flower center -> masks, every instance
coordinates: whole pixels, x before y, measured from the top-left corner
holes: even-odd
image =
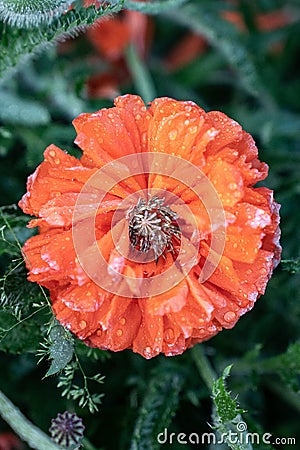
[[[166,250],[174,252],[173,239],[180,240],[180,229],[176,221],[178,215],[167,206],[164,206],[165,198],[160,198],[156,196],[152,196],[147,202],[140,198],[135,206],[128,211],[127,218],[129,221],[129,236],[131,245],[136,249],[145,253],[152,249],[156,259]]]

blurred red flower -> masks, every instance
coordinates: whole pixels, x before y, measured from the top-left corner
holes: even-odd
[[[22,450],[24,447],[22,443],[17,436],[10,432],[2,432],[4,433],[0,433],[0,450]]]
[[[139,96],[127,95],[115,99],[115,107],[90,114],[82,114],[73,122],[77,132],[76,142],[83,151],[80,161],[51,144],[44,153],[44,161],[28,179],[27,192],[19,203],[24,212],[39,217],[30,223],[30,227],[39,226],[39,234],[26,241],[23,249],[30,280],[49,289],[55,315],[59,321],[90,346],[117,351],[129,348],[148,359],[162,352],[166,355],[177,355],[197,343],[210,338],[224,328],[232,328],[241,316],[252,308],[257,298],[264,293],[268,281],[280,258],[278,204],[274,201],[272,191],[264,187],[252,187],[267,177],[268,166],[258,160],[258,152],[252,137],[237,123],[219,111],[206,112],[191,101],[178,101],[168,98],[157,98],[147,110]],[[112,236],[112,222],[115,211],[124,200],[141,189],[159,189],[177,196],[191,210],[200,236],[199,251],[191,269],[180,282],[161,294],[147,297],[137,296],[132,286],[132,295],[126,297],[108,292],[97,284],[82,268],[74,247],[73,232],[77,225],[71,222],[80,193],[92,175],[106,164],[126,155],[138,158],[141,153],[174,156],[190,163],[204,174],[217,193],[225,213],[226,240],[224,249],[216,269],[204,283],[199,283],[198,279],[208,254],[214,232],[206,207],[191,188],[172,177],[153,173],[128,176],[126,182],[119,182],[110,190],[97,210],[95,221],[96,243],[109,267],[121,274],[141,280],[164,274],[175,262],[181,238],[174,213],[152,196],[152,207],[139,203],[128,212],[130,246],[145,253],[152,250],[156,253],[156,260],[141,264],[119,254]],[[97,273],[100,269],[92,259],[92,269]],[[103,276],[108,279],[112,276],[109,269]],[[162,249],[162,255],[158,256],[158,249]]]
[[[189,31],[172,49],[166,58],[166,65],[169,70],[176,70],[188,64],[204,53],[208,47],[208,43],[204,36]],[[283,27],[293,22],[294,18],[290,12],[284,9],[279,9],[268,12],[258,12],[255,17],[255,24],[258,30],[262,32],[269,32]],[[244,19],[241,13],[237,10],[225,10],[220,13],[222,18],[233,25],[239,30],[244,33],[248,32],[248,30]],[[278,42],[271,48],[274,50],[282,48]]]
[[[95,22],[88,30],[86,36],[96,50],[98,55],[108,63],[108,69],[104,73],[96,74],[88,79],[87,86],[88,94],[92,97],[104,97],[113,98],[119,90],[119,86],[127,80],[129,76],[126,65],[125,58],[125,53],[126,49],[130,44],[133,45],[141,58],[145,58],[152,38],[153,29],[152,22],[148,16],[137,11],[128,10],[124,10],[115,17],[100,19]],[[92,0],[85,0],[85,7],[90,6],[96,2]]]

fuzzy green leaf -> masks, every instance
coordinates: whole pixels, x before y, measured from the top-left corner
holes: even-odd
[[[49,351],[49,357],[52,361],[50,367],[45,376],[50,376],[55,374],[59,372],[66,367],[66,366],[71,360],[73,356],[74,346],[74,341],[66,330],[57,322],[53,327],[52,325],[49,335],[50,344]]]
[[[0,34],[1,38],[0,45],[0,76],[7,75],[10,71],[18,65],[25,62],[33,56],[39,53],[48,47],[67,37],[75,36],[87,26],[92,24],[96,20],[108,14],[119,12],[124,2],[120,0],[118,2],[110,1],[96,9],[94,6],[87,8],[80,8],[71,10],[59,17],[57,17],[49,24],[45,25],[41,24],[38,28],[27,29],[18,29],[5,25],[0,28]]]
[[[140,408],[134,431],[130,449],[133,450],[147,450],[151,448],[153,450],[160,448],[157,438],[158,434],[163,431],[164,428],[168,426],[176,410],[178,404],[179,394],[183,380],[179,373],[159,370],[154,372],[142,404]]]
[[[228,378],[232,366],[227,366],[224,370],[222,376],[215,381],[214,381],[212,389],[212,397],[214,404],[214,411],[212,415],[213,421],[213,425],[217,438],[228,445],[233,450],[252,450],[252,445],[245,439],[247,430],[247,424],[242,419],[241,413],[245,411],[238,407],[236,398],[232,399],[229,391],[227,391],[226,384],[226,379]]]
[[[55,16],[67,11],[69,6],[73,3],[73,0],[0,0],[0,18],[4,21],[13,26],[22,27],[37,26],[42,22],[50,22],[53,18]]]
[[[229,366],[224,369],[223,375],[214,382],[212,390],[212,396],[216,409],[218,415],[221,423],[229,422],[233,420],[243,411],[238,407],[236,398],[232,399],[230,394],[227,390],[225,385],[226,379],[229,375],[232,366]]]

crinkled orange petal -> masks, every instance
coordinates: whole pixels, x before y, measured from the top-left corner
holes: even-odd
[[[186,282],[181,282],[172,289],[158,295],[151,297],[147,300],[147,308],[151,313],[155,315],[162,316],[171,312],[176,312],[182,309],[186,302],[188,291],[188,287]]]
[[[243,179],[238,169],[233,165],[229,164],[224,161],[220,159],[216,159],[212,165],[207,175],[209,179],[212,183],[215,188],[222,203],[224,207],[231,207],[235,205],[242,199],[243,195]]]

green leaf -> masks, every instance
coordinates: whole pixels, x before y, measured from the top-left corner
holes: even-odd
[[[68,363],[72,360],[73,356],[74,346],[74,342],[69,333],[55,320],[55,325],[51,327],[49,335],[50,346],[49,347],[49,357],[52,361],[50,367],[45,376],[50,376],[55,374],[59,372],[65,368]]]
[[[54,18],[53,17],[67,11],[69,6],[74,2],[71,0],[29,0],[0,0],[0,18],[4,21],[13,26],[21,27],[38,26],[41,22],[50,21]]]
[[[154,450],[160,448],[157,438],[158,434],[162,432],[164,428],[169,425],[178,405],[179,397],[179,393],[183,383],[183,379],[178,372],[155,370],[149,383],[146,395],[140,408],[131,443],[130,450]]]
[[[225,368],[221,377],[214,381],[212,389],[212,397],[214,404],[214,410],[212,415],[213,421],[213,427],[218,438],[218,442],[224,442],[233,450],[251,450],[252,446],[246,438],[245,440],[247,429],[247,424],[242,420],[241,413],[245,411],[238,407],[237,400],[236,398],[232,398],[226,386],[226,379],[228,378],[232,366],[230,365]]]
[[[4,91],[3,88],[0,92],[0,121],[11,124],[20,124],[28,126],[34,126],[47,124],[50,120],[50,116],[45,106],[44,106],[36,101],[23,98],[13,93],[14,92]]]
[[[298,273],[300,272],[300,258],[296,258],[298,259],[281,260],[281,266],[283,270],[288,271],[288,272],[293,274]]]
[[[73,9],[61,16],[53,19],[51,24],[41,25],[37,28],[27,29],[17,29],[7,25],[0,30],[1,41],[0,42],[0,76],[7,75],[18,65],[25,62],[30,58],[48,47],[67,37],[74,37],[87,26],[92,24],[95,20],[108,14],[118,12],[122,9],[123,1],[119,0],[118,2],[108,2],[96,9],[95,7]]]
[[[237,400],[231,398],[230,392],[227,391],[225,383],[226,379],[229,375],[232,366],[227,366],[224,370],[223,375],[215,381],[214,380],[212,391],[212,396],[220,422],[223,423],[230,422],[236,418],[243,410],[238,407]]]
[[[189,0],[153,0],[150,2],[140,2],[129,0],[125,0],[124,5],[125,9],[133,10],[141,12],[145,14],[151,14],[155,15],[171,9],[176,8],[183,4]]]

